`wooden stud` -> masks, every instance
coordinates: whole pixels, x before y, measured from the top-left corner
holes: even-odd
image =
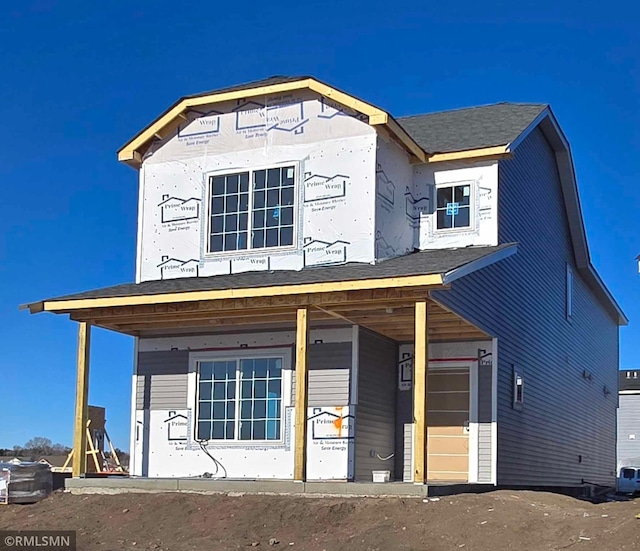
[[[417,484],[425,484],[427,480],[427,422],[426,418],[427,410],[427,399],[428,351],[428,332],[427,301],[416,301],[415,306],[415,344],[414,367],[414,404],[413,408],[414,428],[413,451],[413,481]]]
[[[308,308],[299,308],[297,312],[296,353],[296,366],[295,427],[294,480],[304,482],[306,478],[306,450],[307,428],[308,386],[307,346],[308,342]]]
[[[468,150],[454,152],[434,154],[428,157],[427,162],[432,163],[437,162],[452,161],[468,159],[474,159],[482,157],[507,157],[510,155],[508,145],[503,145],[501,146],[495,146],[491,147]]]
[[[79,477],[86,473],[87,426],[88,418],[89,367],[90,347],[90,338],[91,326],[85,322],[80,322],[78,328],[77,367],[76,397],[75,412],[73,449],[75,458],[73,462],[73,477]]]

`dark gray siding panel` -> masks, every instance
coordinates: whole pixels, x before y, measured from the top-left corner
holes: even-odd
[[[398,354],[397,345],[383,337],[365,330],[360,330],[359,336],[358,391],[358,402],[356,407],[355,480],[372,480],[372,470],[389,470],[393,478],[395,470],[394,457],[387,461],[382,461],[376,457],[371,457],[371,451],[384,458],[395,452],[396,369]]]
[[[182,409],[187,408],[187,382],[189,363],[189,351],[164,351],[142,352],[138,353],[136,405],[136,409]]]
[[[534,130],[517,149],[513,159],[499,161],[499,242],[519,242],[517,254],[454,282],[451,290],[435,294],[437,298],[498,338],[498,485],[579,485],[584,481],[607,484],[614,484],[618,353],[618,330],[616,321],[609,315],[584,282],[576,268],[554,154],[540,130]],[[525,375],[525,402],[522,412],[512,408],[512,378],[513,366]],[[574,268],[573,318],[567,322],[565,311],[566,262]],[[586,368],[592,375],[591,382],[581,376]],[[602,391],[605,386],[613,392],[608,396]]]
[[[632,394],[628,395],[619,395],[617,449],[617,458],[619,463],[626,464],[640,460],[640,394]]]
[[[311,344],[308,349],[309,383],[308,407],[316,407],[349,406],[350,390],[350,377],[352,358],[352,343],[346,343],[333,343]],[[294,370],[292,378],[292,396],[295,396],[296,377]]]
[[[483,483],[490,483],[492,476],[491,460],[492,444],[491,440],[492,434],[491,430],[492,412],[492,365],[480,365],[478,368],[478,482]]]

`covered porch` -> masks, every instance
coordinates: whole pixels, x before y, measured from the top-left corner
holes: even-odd
[[[467,462],[469,474],[477,468],[478,453],[468,453],[474,437],[468,427],[479,398],[476,369],[483,360],[476,343],[483,343],[483,356],[492,355],[492,337],[435,299],[432,292],[445,291],[456,278],[505,256],[500,247],[470,249],[452,266],[430,268],[423,263],[418,269],[424,273],[402,273],[389,261],[377,266],[365,266],[367,277],[348,279],[340,277],[346,266],[308,270],[312,274],[285,273],[286,284],[271,284],[282,280],[283,273],[256,273],[159,281],[121,286],[30,304],[31,312],[46,311],[65,314],[78,323],[78,346],[74,457],[86,457],[85,429],[88,403],[90,334],[93,326],[135,336],[149,354],[163,352],[155,345],[160,342],[178,354],[182,348],[191,359],[185,391],[189,397],[181,442],[170,451],[181,458],[190,449],[202,455],[225,455],[224,446],[209,447],[212,440],[200,441],[195,399],[201,380],[198,353],[246,356],[253,349],[290,348],[291,380],[282,379],[282,434],[278,432],[285,455],[271,457],[261,441],[262,457],[285,464],[291,457],[291,475],[266,474],[264,483],[303,482],[313,485],[319,476],[310,472],[310,448],[313,414],[321,409],[324,380],[319,374],[310,398],[310,370],[319,352],[326,357],[323,334],[349,334],[351,356],[345,414],[337,421],[339,431],[345,430],[349,467],[333,476],[325,474],[329,464],[326,460],[321,480],[365,481],[359,473],[373,465],[391,471],[391,479],[418,484],[477,483],[476,476],[465,476],[461,464]],[[372,437],[365,444],[365,433],[377,430],[374,424],[367,426],[367,409],[378,400],[393,417],[387,424],[394,442],[395,468],[385,468],[384,459],[390,453]],[[145,396],[151,384],[136,367],[132,389],[132,449],[139,431],[153,416],[153,397]],[[373,376],[369,363],[384,371],[386,396],[369,389],[362,382]],[[373,353],[368,365],[365,356],[378,338],[389,352],[383,361]],[[149,439],[131,454],[134,462],[149,462]],[[73,477],[85,477],[86,461],[74,461]],[[160,373],[168,385],[157,392],[171,392],[173,379]],[[466,415],[460,408],[458,397],[471,401]],[[134,475],[153,477],[151,472],[135,467]],[[270,336],[279,333],[285,339],[267,345]],[[287,387],[291,389],[289,408],[284,401]],[[290,432],[285,431],[286,415],[290,415]],[[393,277],[379,268],[395,268]],[[261,478],[251,474],[242,476],[247,481]],[[171,341],[188,343],[180,346],[165,345]],[[441,386],[446,375],[453,386]],[[219,346],[230,338],[235,346]],[[434,355],[433,346],[448,353]],[[355,424],[342,420],[355,415]],[[194,478],[175,472],[176,478]],[[235,477],[223,475],[228,483]],[[439,259],[431,251],[431,261]]]

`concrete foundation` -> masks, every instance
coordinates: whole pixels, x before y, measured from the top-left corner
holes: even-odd
[[[400,497],[423,498],[429,496],[440,496],[458,493],[492,490],[494,486],[457,484],[447,485],[419,485],[397,482],[384,483],[344,482],[296,482],[288,480],[229,480],[194,478],[128,478],[118,477],[108,478],[88,478],[70,478],[65,481],[65,488],[74,494],[164,493],[180,492],[187,493],[241,495],[245,494],[280,495],[294,495],[312,497],[340,496],[345,497]]]

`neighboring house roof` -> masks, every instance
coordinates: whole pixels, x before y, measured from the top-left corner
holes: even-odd
[[[637,391],[635,393],[640,394],[640,370],[621,370],[619,373],[619,392]]]
[[[79,300],[153,295],[194,291],[209,291],[309,284],[317,283],[360,280],[441,274],[443,285],[516,252],[516,244],[510,243],[491,247],[471,247],[422,251],[390,259],[377,264],[353,263],[328,267],[316,267],[295,271],[246,272],[236,274],[151,281],[119,285],[75,294],[58,297],[26,305],[33,312],[46,309],[45,302],[55,311],[55,302],[81,301]]]
[[[398,122],[423,149],[431,153],[447,153],[512,144],[548,106],[544,104],[510,103],[495,104],[398,118]]]

